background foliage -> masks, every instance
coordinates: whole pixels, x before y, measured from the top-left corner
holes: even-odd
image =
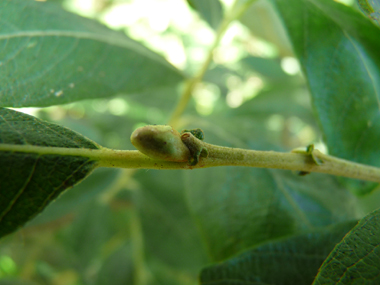
[[[61,191],[78,182],[95,166],[74,156],[69,159],[4,152],[0,156],[0,233],[4,235],[14,230],[38,213],[43,212],[17,232],[3,237],[0,243],[0,284],[237,284],[311,284],[316,276],[315,284],[334,284],[340,280],[348,282],[353,278],[367,284],[377,284],[376,274],[379,270],[379,211],[372,212],[355,227],[357,221],[379,207],[380,193],[376,184],[318,174],[304,176],[288,171],[226,167],[187,171],[95,169],[87,179],[66,191],[41,211]],[[30,107],[15,110],[0,109],[0,144],[95,148],[102,146],[119,149],[133,149],[128,137],[135,128],[144,124],[166,124],[182,92],[185,79],[194,76],[202,65],[223,21],[231,8],[231,1],[125,0],[59,1],[5,0],[0,3],[0,107]],[[336,156],[378,167],[378,138],[380,29],[361,14],[353,3],[345,0],[345,5],[328,0],[249,1],[238,0],[237,4],[246,7],[239,20],[232,22],[214,52],[213,61],[202,82],[197,85],[185,113],[177,123],[180,128],[203,128],[207,142],[233,147],[285,151],[312,143]]]

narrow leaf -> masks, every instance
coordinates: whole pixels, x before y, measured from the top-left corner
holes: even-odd
[[[117,179],[119,170],[111,168],[97,168],[83,181],[75,186],[69,191],[65,191],[54,201],[45,208],[41,214],[28,223],[27,227],[39,226],[59,219],[84,207],[95,199],[99,197],[100,193],[105,191]]]
[[[2,0],[0,4],[0,43],[2,47],[0,51],[0,106],[20,107],[25,106],[46,106],[66,103],[89,98],[109,97],[121,92],[126,93],[139,93],[150,90],[177,84],[184,77],[178,71],[161,57],[119,32],[112,31],[94,21],[66,12],[55,4],[39,2],[28,0]]]
[[[198,11],[198,12],[205,21],[215,30],[217,30],[223,18],[223,8],[219,0],[210,0],[206,1],[200,0],[187,0],[187,1],[191,7]]]
[[[118,285],[133,284],[135,278],[136,272],[135,265],[133,261],[133,247],[130,242],[126,244],[114,251],[107,259],[102,265],[96,280],[96,285],[109,284]]]
[[[314,105],[326,143],[331,154],[342,158],[380,167],[378,142],[380,138],[380,111],[380,30],[358,12],[353,9],[329,0],[272,0],[279,12],[288,33],[296,54],[300,61],[311,91]],[[372,189],[374,184],[355,181],[349,181],[352,188],[364,191]]]
[[[182,171],[176,171],[151,170],[148,172],[139,172],[136,177],[141,184],[140,190],[134,192],[134,202],[139,212],[139,217],[144,235],[144,246],[148,256],[160,264],[169,266],[171,272],[177,271],[181,272],[178,276],[188,274],[196,276],[203,265],[208,264],[207,255],[204,251],[201,238],[187,206],[185,192],[185,186],[182,177]]]
[[[239,61],[248,69],[258,73],[267,79],[275,81],[283,81],[287,80],[288,81],[292,79],[289,75],[284,72],[281,66],[281,63],[279,59],[265,58],[253,56],[247,56]]]
[[[198,224],[211,258],[214,262],[223,260],[244,250],[258,244],[283,237],[328,226],[335,223],[354,219],[355,213],[352,196],[338,184],[334,178],[325,175],[313,174],[301,177],[289,171],[287,171],[230,167],[195,170],[185,173],[187,178],[186,185],[188,192],[189,205]]]
[[[201,284],[205,285],[209,284],[218,285],[247,285],[254,284],[261,285],[294,284],[311,284],[320,266],[326,257],[334,247],[343,237],[357,222],[349,222],[327,228],[323,230],[300,235],[283,240],[268,243],[247,251],[220,264],[213,265],[204,269],[201,274]]]
[[[95,166],[95,162],[85,157],[57,155],[22,152],[14,152],[8,148],[13,145],[21,145],[27,148],[33,146],[98,149],[97,145],[88,139],[70,130],[59,126],[41,121],[31,116],[11,110],[0,108],[0,237],[14,231],[40,212],[64,190],[74,185],[87,176]]]
[[[322,284],[380,284],[380,209],[368,215],[360,221],[358,225],[349,232],[342,241],[338,244],[325,261],[321,267],[320,271],[313,284],[317,285]]]

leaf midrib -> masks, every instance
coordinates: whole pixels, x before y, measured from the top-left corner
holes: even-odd
[[[362,64],[367,72],[366,75],[371,83],[371,87],[373,88],[373,92],[371,92],[371,96],[375,96],[377,103],[377,113],[380,113],[380,105],[379,94],[371,72],[366,61],[363,57],[362,52],[358,48],[358,43],[352,39],[352,37],[348,29],[344,28],[340,22],[334,18],[320,6],[313,0],[305,0],[305,4],[308,3],[323,14],[327,18],[333,22],[341,29],[342,33],[350,43],[355,50],[357,56],[360,60]],[[361,142],[361,135],[356,144],[354,155],[352,159],[357,160],[357,150]],[[362,133],[362,134],[366,132],[371,127],[367,126],[367,127]],[[304,38],[304,39],[306,43],[306,38]],[[305,30],[305,25],[304,26],[304,32]]]
[[[96,151],[100,152],[102,149],[81,148],[67,147],[62,147],[42,146],[26,144],[25,145],[19,144],[0,144],[0,156],[2,152],[13,152],[30,153],[42,155],[52,155],[73,156],[90,157],[94,156]]]
[[[119,37],[108,35],[93,33],[89,32],[62,30],[32,30],[30,31],[23,31],[12,33],[0,34],[0,40],[8,40],[14,38],[20,38],[43,37],[67,37],[71,38],[88,40],[92,40],[127,49],[131,50],[141,55],[166,65],[177,71],[173,66],[167,63],[164,59],[159,56],[148,50],[143,46],[128,39],[121,36]]]

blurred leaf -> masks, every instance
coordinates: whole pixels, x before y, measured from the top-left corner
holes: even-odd
[[[330,154],[346,159],[380,167],[378,142],[380,138],[379,128],[380,124],[379,114],[380,102],[379,96],[380,88],[380,30],[367,19],[351,8],[329,0],[295,0],[287,1],[273,0],[287,29],[295,51],[309,83],[317,116]],[[369,191],[374,187],[375,183],[366,183],[351,180],[348,185],[362,193]]]
[[[253,56],[247,56],[239,61],[247,68],[258,73],[267,79],[276,81],[285,80],[290,80],[292,77],[285,73],[282,68],[280,59],[268,58],[259,57]]]
[[[31,116],[11,110],[0,108],[0,194],[0,236],[3,236],[15,230],[40,212],[64,190],[74,185],[87,176],[95,166],[95,162],[84,157],[49,155],[34,153],[9,151],[4,145],[22,145],[26,147],[35,146],[98,149],[95,143],[80,135],[68,129],[52,124],[41,121]]]
[[[361,11],[366,14],[366,16],[372,20],[377,21],[377,22],[380,26],[380,4],[379,0],[358,0],[356,2]]]
[[[265,244],[244,252],[233,258],[221,263],[206,268],[201,272],[201,284],[225,285],[244,284],[270,285],[287,284],[291,285],[296,284],[311,284],[319,268],[327,256],[338,242],[340,242],[344,235],[353,228],[357,222],[347,222],[349,223],[340,224],[320,230]]]
[[[165,116],[166,121],[171,113],[174,107],[177,102],[179,96],[180,96],[178,87],[174,85],[168,87],[153,90],[149,90],[143,93],[133,94],[128,95],[127,103],[138,103],[148,111],[149,116],[154,118],[155,113],[163,112]],[[131,106],[130,112],[133,112],[133,106]],[[149,114],[150,110],[154,110],[152,114]]]
[[[186,186],[188,194],[190,207],[198,224],[213,261],[219,261],[257,244],[282,237],[304,232],[355,218],[354,200],[350,194],[339,186],[335,179],[326,175],[312,174],[302,177],[287,171],[232,167],[195,170],[186,172]]]
[[[221,92],[221,96],[226,96],[229,91],[228,87],[227,86],[227,82],[228,78],[232,76],[232,75],[237,77],[243,81],[246,80],[243,75],[243,74],[232,69],[226,67],[222,65],[217,65],[207,70],[207,71],[204,77],[204,81],[212,83],[218,86]]]
[[[0,106],[10,106],[14,107],[29,106],[46,106],[66,103],[89,98],[109,97],[121,92],[130,93],[138,93],[174,85],[183,80],[183,75],[161,57],[121,33],[110,30],[94,21],[66,12],[54,4],[33,1],[17,0],[5,0],[0,2],[0,42],[3,47],[0,52],[1,63],[0,76]]]
[[[205,133],[205,141],[211,143],[224,146],[262,150],[288,151],[297,147],[311,143],[314,136],[317,136],[318,132],[316,124],[310,107],[308,93],[306,89],[295,86],[279,85],[267,87],[260,92],[257,96],[247,101],[237,108],[228,108],[228,110],[215,113],[205,119],[200,118],[192,120],[190,124],[185,128],[202,128]],[[301,129],[306,129],[311,132],[309,140],[295,131],[291,129],[294,119]],[[271,126],[274,120],[276,124],[275,129]]]
[[[236,108],[229,108],[224,100],[218,100],[212,115],[205,118],[193,118],[187,128],[196,128],[201,127],[205,132],[207,142],[224,145],[243,148],[252,148],[266,150],[287,150],[311,143],[318,138],[318,127],[311,108],[309,93],[300,77],[293,77],[287,76],[288,80],[268,81],[260,91],[254,90],[250,91],[249,86],[243,86],[248,79],[236,73],[232,73],[227,69],[215,68],[207,74],[207,80],[217,85],[224,94],[231,93],[227,95],[232,97],[234,92],[246,95],[252,92],[253,98],[246,101],[240,106]],[[226,84],[231,75],[245,90],[243,92],[239,86],[229,91]],[[213,134],[217,134],[218,138],[213,139]]]
[[[4,279],[0,280],[0,285],[38,285],[38,283],[30,281],[24,280],[21,279],[23,278],[2,278]]]
[[[380,202],[380,187],[377,187],[375,190],[370,193],[370,194],[358,197],[358,206],[359,206],[362,213],[364,213],[360,216],[363,217],[365,213],[366,214],[371,212],[379,208]]]
[[[198,12],[201,16],[214,30],[217,30],[220,24],[223,19],[223,8],[219,0],[206,0],[208,1],[200,0],[187,0],[187,1],[192,8],[198,11]]]
[[[229,147],[250,148],[265,150],[273,150],[277,141],[274,139],[270,143],[268,140],[271,136],[262,120],[255,118],[253,114],[249,120],[243,116],[233,116],[233,111],[229,114],[221,114],[210,116],[205,120],[195,120],[185,128],[187,129],[202,128],[205,134],[205,142]],[[262,148],[258,146],[264,146]]]
[[[313,284],[354,284],[380,284],[380,246],[380,209],[368,215],[360,221],[358,225],[350,231],[338,245],[334,249],[322,265],[318,274]]]
[[[184,274],[184,272],[179,271],[171,266],[161,262],[158,260],[154,260],[150,259],[148,263],[148,267],[151,277],[148,284],[151,285],[195,285],[199,284],[197,281],[198,274],[191,275],[189,274]]]
[[[207,263],[207,259],[198,230],[193,221],[188,209],[184,189],[184,184],[181,171],[153,170],[146,172],[139,171],[136,177],[141,184],[141,189],[136,191],[135,202],[138,206],[142,228],[144,235],[144,242],[147,254],[151,259],[156,260],[160,263],[168,265],[172,268],[172,271],[185,271],[182,275],[186,274],[196,276],[201,267]]]
[[[275,86],[271,86],[262,90],[256,97],[244,103],[239,107],[234,110],[235,116],[246,117],[246,119],[254,117],[258,119],[267,119],[274,115],[280,115],[284,117],[289,117],[296,116],[311,125],[315,125],[315,120],[313,116],[308,97],[307,98],[308,93],[306,89],[295,86],[289,86],[282,84],[276,84]]]
[[[64,241],[66,248],[76,260],[79,265],[77,269],[80,272],[86,272],[93,262],[101,257],[102,250],[106,243],[114,234],[112,217],[111,213],[106,205],[102,205],[97,201],[95,200],[83,207],[70,226],[64,230],[60,237],[65,240]]]
[[[76,211],[85,206],[84,204],[91,203],[100,193],[104,192],[109,188],[113,181],[117,178],[119,171],[115,169],[99,168],[101,169],[95,169],[83,182],[64,192],[54,201],[47,206],[44,211],[29,223],[28,222],[27,227],[32,227],[53,221],[71,212]]]
[[[132,252],[132,246],[129,242],[117,250],[110,256],[105,261],[99,271],[97,280],[96,280],[95,284],[101,285],[106,284],[119,285],[134,284],[134,278],[135,272],[133,267]]]
[[[273,44],[279,51],[279,57],[289,56],[293,55],[292,49],[283,26],[277,15],[273,8],[268,1],[262,0],[258,0],[253,3],[246,11],[239,20],[243,24],[252,32],[252,34],[269,42]],[[287,8],[292,9],[292,7],[290,6]]]

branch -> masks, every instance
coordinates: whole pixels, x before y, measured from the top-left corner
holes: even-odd
[[[323,154],[317,150],[285,153],[270,151],[259,151],[235,148],[224,147],[210,144],[200,141],[199,143],[208,150],[208,158],[200,157],[199,163],[194,166],[189,166],[187,162],[183,162],[167,161],[151,158],[138,151],[124,150],[115,150],[104,148],[98,150],[90,149],[70,149],[64,148],[17,145],[0,144],[0,151],[6,151],[26,153],[36,153],[42,155],[53,154],[58,155],[87,157],[92,160],[98,161],[97,167],[110,167],[140,169],[194,169],[221,166],[237,166],[267,168],[280,169],[307,172],[317,172],[327,174],[377,182],[380,182],[380,168],[374,167],[352,162]],[[315,160],[320,161],[318,165]]]
[[[201,142],[208,151],[208,158],[201,157],[199,163],[194,166],[190,166],[185,162],[175,162],[158,160],[152,159],[138,152],[133,152],[133,157],[128,163],[123,155],[131,156],[123,151],[108,156],[109,160],[100,162],[99,166],[110,167],[129,167],[133,164],[134,167],[141,168],[164,169],[192,169],[213,167],[220,166],[237,166],[267,168],[289,170],[307,172],[316,172],[339,176],[371,181],[380,182],[380,168],[365,165],[348,161],[324,154],[317,150],[312,150],[312,154],[307,152],[295,152],[285,153],[270,151],[259,151],[235,148],[224,147]],[[320,165],[315,162],[316,158],[320,161]]]

